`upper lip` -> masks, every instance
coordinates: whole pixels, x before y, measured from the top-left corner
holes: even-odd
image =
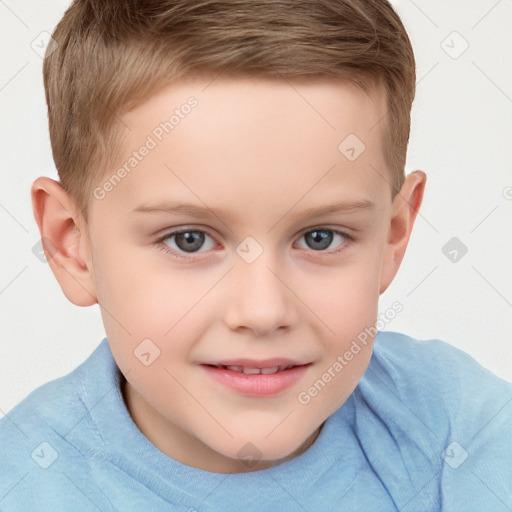
[[[202,362],[203,365],[226,366],[239,366],[249,368],[269,368],[282,367],[299,366],[309,364],[309,362],[301,362],[285,358],[275,358],[260,360],[241,358],[234,359]]]

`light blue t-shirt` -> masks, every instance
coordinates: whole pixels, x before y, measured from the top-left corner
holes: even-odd
[[[315,443],[298,457],[263,471],[227,474],[208,472],[182,464],[157,449],[134,424],[124,403],[120,387],[123,377],[117,367],[105,338],[85,362],[67,375],[39,387],[0,420],[0,511],[50,512],[122,511],[240,512],[253,511],[363,512],[486,511],[512,511],[512,385],[489,372],[465,353],[439,340],[422,341],[394,332],[378,332],[370,364],[351,396],[325,423]]]

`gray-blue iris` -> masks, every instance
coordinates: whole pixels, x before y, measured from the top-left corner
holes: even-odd
[[[328,247],[332,242],[333,237],[333,233],[329,231],[325,230],[316,230],[309,232],[304,235],[307,245],[312,249],[320,250]],[[310,243],[309,239],[313,240],[313,243]],[[318,244],[316,246],[313,244]]]
[[[182,250],[189,252],[193,252],[201,248],[204,242],[205,234],[200,232],[194,231],[196,232],[189,232],[177,233],[175,236],[175,241],[177,246]]]

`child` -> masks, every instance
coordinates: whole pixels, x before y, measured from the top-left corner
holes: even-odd
[[[512,384],[496,377],[464,353],[439,340],[420,341],[404,334],[378,331],[378,299],[395,277],[405,252],[427,180],[423,171],[403,175],[416,77],[412,48],[400,19],[387,2],[362,0],[280,1],[153,1],[75,0],[57,26],[43,64],[52,149],[61,182],[40,176],[32,186],[33,207],[47,259],[67,299],[79,306],[99,304],[107,336],[76,370],[35,390],[0,421],[2,444],[0,510],[202,511],[299,510],[403,511],[512,510]],[[387,315],[401,311],[398,300]]]

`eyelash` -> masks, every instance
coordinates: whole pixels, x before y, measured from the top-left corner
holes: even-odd
[[[172,231],[158,238],[154,243],[157,248],[176,259],[186,261],[191,261],[196,259],[193,255],[198,253],[190,253],[192,256],[185,256],[184,253],[178,253],[163,242],[175,235],[188,232],[197,232],[205,234],[209,236],[213,239],[213,237],[203,230],[191,228],[184,228],[178,230]],[[341,247],[332,251],[315,251],[311,248],[310,251],[322,254],[328,257],[336,255],[347,249],[347,247],[355,241],[354,237],[347,233],[339,230],[322,226],[316,226],[301,232],[299,239],[309,233],[316,231],[328,231],[342,236],[345,240]]]

